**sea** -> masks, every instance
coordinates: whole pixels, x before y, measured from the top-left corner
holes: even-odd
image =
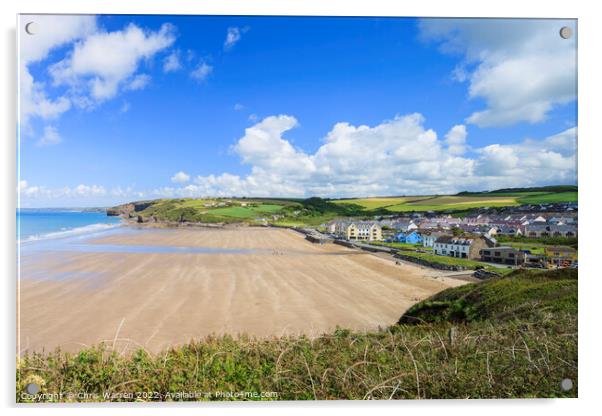
[[[43,252],[54,252],[117,253],[163,253],[184,254],[197,253],[201,254],[222,253],[255,253],[262,250],[252,249],[197,247],[175,246],[89,243],[90,239],[112,235],[149,232],[149,230],[133,226],[125,227],[123,222],[119,217],[109,216],[103,211],[98,211],[70,209],[22,209],[17,210],[17,240],[19,244],[21,262],[25,258],[29,258]],[[174,230],[167,230],[157,229],[151,231],[156,233],[167,232],[174,232]]]
[[[17,221],[17,241],[24,242],[57,238],[93,233],[99,231],[106,230],[120,226],[123,223],[119,217],[107,216],[105,212],[100,210],[96,211],[81,209],[76,209],[44,208],[42,209],[26,208],[17,209],[16,217]]]

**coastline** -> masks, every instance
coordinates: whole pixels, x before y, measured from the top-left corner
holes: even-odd
[[[247,335],[260,338],[301,334],[314,337],[341,327],[357,330],[369,330],[394,324],[409,306],[446,288],[468,283],[441,273],[406,264],[396,265],[392,260],[340,246],[311,244],[295,231],[266,227],[216,227],[173,228],[139,227],[123,227],[127,232],[104,233],[84,243],[88,245],[110,245],[114,247],[150,247],[150,252],[87,252],[78,250],[41,253],[23,262],[21,273],[21,294],[19,353],[55,349],[76,351],[85,346],[104,341],[126,353],[140,347],[156,351],[214,334]],[[190,253],[185,248],[217,248],[211,253]],[[162,252],[165,247],[175,248],[176,252]],[[253,250],[233,253],[229,249]]]

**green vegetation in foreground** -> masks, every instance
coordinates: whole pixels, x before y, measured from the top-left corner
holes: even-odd
[[[100,396],[88,396],[88,401],[185,400],[178,392],[208,392],[196,400],[234,400],[227,397],[216,397],[214,392],[274,392],[278,395],[263,400],[470,398],[577,397],[577,277],[575,269],[540,273],[518,272],[509,276],[447,290],[414,306],[400,319],[401,323],[386,329],[362,333],[340,329],[314,339],[303,337],[284,337],[262,340],[246,338],[212,337],[154,355],[141,350],[125,357],[106,347],[87,348],[74,355],[58,351],[23,356],[17,363],[17,402],[34,401],[21,393],[28,382],[42,384],[42,393],[84,392]],[[566,393],[559,388],[560,380],[570,378],[576,387]],[[128,396],[133,392],[159,392],[148,396]],[[257,401],[261,397],[246,397]],[[87,400],[75,397],[69,400]]]
[[[578,272],[574,269],[560,269],[546,272],[530,271],[517,271],[505,277],[494,278],[481,283],[473,284],[447,289],[434,296],[411,307],[400,319],[399,323],[435,322],[462,322],[487,321],[494,323],[510,320],[523,319],[532,322],[545,322],[559,315],[577,315],[577,284]]]

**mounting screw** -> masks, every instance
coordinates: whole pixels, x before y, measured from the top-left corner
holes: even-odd
[[[36,34],[37,33],[39,28],[37,23],[33,22],[30,22],[25,25],[25,30],[27,34],[32,35]]]
[[[29,383],[25,386],[25,390],[28,394],[33,395],[37,394],[40,390],[40,386],[38,384],[34,383]]]
[[[571,28],[567,26],[565,26],[560,29],[559,33],[562,39],[570,39],[568,38],[572,37],[572,32],[573,32]]]
[[[571,379],[567,378],[566,378],[561,381],[560,386],[563,391],[569,391],[573,389],[573,383]]]

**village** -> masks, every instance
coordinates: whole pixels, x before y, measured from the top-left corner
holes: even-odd
[[[578,234],[578,203],[556,203],[496,209],[483,208],[462,217],[431,212],[405,215],[377,217],[370,219],[340,218],[323,224],[314,231],[310,240],[323,242],[332,241],[346,242],[395,249],[406,260],[429,258],[435,266],[445,257],[444,265],[457,264],[460,268],[472,261],[509,269],[528,267],[533,268],[576,268],[578,264],[577,250],[567,243],[575,242]],[[459,260],[450,263],[449,258]]]

